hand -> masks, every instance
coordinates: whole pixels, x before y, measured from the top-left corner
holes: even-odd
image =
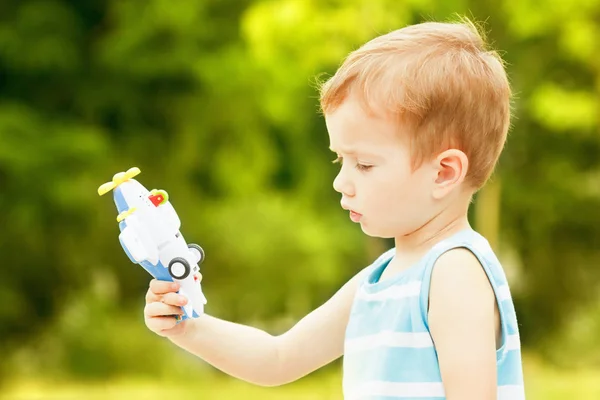
[[[161,336],[170,338],[184,334],[189,320],[182,321],[177,324],[177,317],[184,314],[181,306],[186,304],[188,300],[183,296],[176,293],[179,289],[179,284],[174,282],[165,281],[161,281],[154,279],[150,283],[146,296],[146,305],[144,309],[144,317],[146,326],[152,331]]]

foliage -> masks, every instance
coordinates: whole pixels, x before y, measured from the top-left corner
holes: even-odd
[[[448,20],[456,12],[484,21],[494,46],[502,50],[515,91],[515,123],[496,178],[500,184],[499,254],[516,261],[508,263],[525,343],[533,347],[568,329],[571,315],[588,307],[598,289],[600,252],[600,136],[598,132],[600,66],[597,58],[600,3],[594,0],[550,1],[542,8],[532,1],[500,2],[409,0],[397,3],[387,0],[178,1],[176,6],[166,0],[126,1],[7,0],[0,5],[0,201],[4,214],[0,246],[6,264],[0,286],[0,332],[2,351],[54,334],[75,354],[86,343],[75,340],[71,332],[94,330],[95,324],[89,317],[77,327],[61,331],[66,313],[92,291],[97,276],[107,276],[116,284],[110,295],[97,295],[110,304],[97,310],[90,299],[81,312],[98,318],[98,324],[118,324],[119,316],[139,312],[149,276],[126,259],[118,243],[113,204],[109,198],[97,198],[96,188],[117,172],[138,165],[145,186],[166,188],[182,219],[185,238],[203,245],[208,257],[203,269],[211,313],[244,322],[279,321],[279,330],[327,299],[346,279],[373,259],[388,243],[363,237],[339,210],[338,198],[330,186],[336,170],[331,164],[326,131],[318,107],[315,83],[333,73],[347,53],[379,33],[424,20]],[[112,362],[110,353],[123,350],[105,343],[110,351],[93,355],[99,364]],[[64,367],[78,372],[82,369],[65,361]],[[100,366],[89,374],[108,375]],[[485,212],[476,214],[483,227]]]
[[[85,385],[61,382],[57,383],[23,383],[9,388],[0,395],[0,400],[27,400],[31,399],[66,400],[92,400],[110,398],[116,400],[139,399],[157,400],[172,397],[183,400],[198,398],[199,394],[204,399],[251,399],[332,400],[342,399],[342,391],[339,370],[322,373],[314,373],[296,382],[279,387],[269,388],[259,387],[219,374],[211,374],[200,377],[185,379],[183,385],[181,379],[164,379],[151,381],[143,379],[117,380],[93,384],[87,383]],[[570,398],[581,400],[596,400],[600,395],[600,383],[597,378],[599,370],[590,371],[555,369],[541,363],[537,360],[527,357],[525,363],[526,395],[529,400],[560,400]]]

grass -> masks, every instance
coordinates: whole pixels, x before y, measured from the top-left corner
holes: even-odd
[[[103,383],[86,384],[74,382],[68,383],[14,382],[0,396],[1,400],[115,400],[131,400],[135,399],[160,400],[174,398],[180,400],[194,399],[213,400],[233,399],[290,400],[342,400],[341,387],[341,377],[339,373],[320,373],[288,385],[274,388],[262,388],[222,376],[213,379],[185,380],[181,383],[126,380],[119,380]],[[556,400],[560,399],[595,400],[600,398],[600,370],[566,371],[551,368],[528,358],[525,363],[525,380],[528,400]]]

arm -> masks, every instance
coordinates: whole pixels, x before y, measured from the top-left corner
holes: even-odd
[[[279,336],[273,336],[261,330],[205,315],[193,320],[188,320],[174,327],[174,318],[164,316],[180,312],[177,301],[178,295],[174,293],[164,294],[163,302],[155,302],[148,305],[156,304],[160,311],[151,310],[146,312],[146,323],[151,330],[168,337],[173,343],[208,362],[215,367],[230,375],[252,383],[264,386],[275,386],[294,381],[341,356],[343,352],[344,335],[355,291],[363,273],[359,273],[350,280],[328,301],[305,317],[287,332]],[[173,309],[164,309],[160,304]],[[168,334],[172,328],[174,333]],[[164,302],[174,305],[167,306]]]
[[[496,339],[495,329],[500,324],[494,292],[483,268],[475,256],[467,249],[454,249],[441,256],[433,269],[430,292],[429,322],[431,334],[437,350],[442,378],[446,394],[448,400],[493,400],[497,398]]]

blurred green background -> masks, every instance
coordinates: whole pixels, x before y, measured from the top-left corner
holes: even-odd
[[[335,292],[343,282],[374,259],[391,242],[366,238],[339,207],[339,197],[331,186],[337,167],[332,164],[324,122],[318,110],[316,83],[332,74],[348,52],[379,34],[424,20],[449,20],[456,12],[483,22],[493,46],[502,51],[515,92],[513,127],[495,178],[476,198],[471,218],[475,227],[490,238],[506,268],[517,306],[525,355],[526,385],[529,399],[600,399],[600,0],[463,0],[283,0],[279,1],[221,0],[50,0],[46,1],[2,0],[0,4],[0,183],[2,276],[0,286],[0,399],[94,399],[231,398],[342,399],[339,361],[296,383],[280,388],[257,388],[229,378],[146,330],[141,316],[149,275],[140,267],[130,263],[119,245],[115,209],[110,196],[99,198],[96,189],[118,172],[137,165],[143,171],[139,178],[146,187],[166,189],[181,218],[185,239],[202,244],[208,257],[202,267],[209,314],[281,333]]]

